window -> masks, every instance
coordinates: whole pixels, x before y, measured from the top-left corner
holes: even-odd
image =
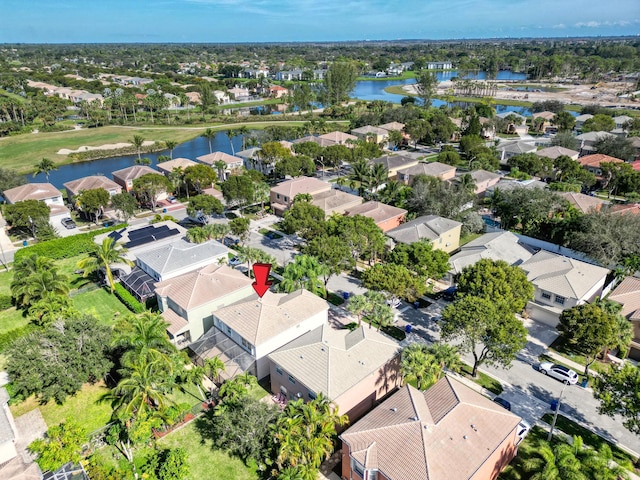
[[[242,338],[241,341],[243,347],[249,351],[251,351],[252,350],[251,345],[246,339]]]
[[[562,305],[564,305],[566,298],[562,296],[556,295],[555,298],[555,303]]]
[[[280,199],[280,195],[278,194],[276,194],[276,198],[279,199]]]
[[[541,294],[542,299],[551,300],[551,294],[548,292],[543,291]]]
[[[288,197],[285,196],[284,199],[285,202],[288,202],[289,201]]]
[[[276,367],[276,372],[280,375],[284,374],[283,373],[283,371],[281,367],[277,366]]]
[[[294,377],[290,375],[288,377],[289,382],[293,384],[296,384],[296,381]]]
[[[362,478],[364,478],[364,467],[358,462],[355,459],[351,458],[351,469]]]
[[[311,401],[312,400],[316,399],[316,395],[312,392],[309,391],[308,393],[308,397]]]

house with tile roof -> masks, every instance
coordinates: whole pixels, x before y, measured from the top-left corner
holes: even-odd
[[[610,213],[614,214],[629,215],[640,215],[640,203],[633,204],[618,204],[611,207]]]
[[[581,212],[585,214],[587,213],[600,211],[603,205],[609,205],[610,202],[607,201],[594,196],[587,195],[576,192],[558,192],[559,195],[569,201],[569,203]]]
[[[55,228],[59,227],[61,219],[69,216],[70,212],[65,204],[61,193],[56,187],[49,183],[27,183],[27,184],[5,190],[3,196],[8,205],[27,200],[36,200],[41,201],[48,205],[50,210],[49,215],[51,225]]]
[[[67,191],[67,197],[71,203],[80,192],[87,190],[91,190],[101,188],[107,191],[112,196],[122,192],[122,187],[113,181],[102,175],[91,175],[93,176],[82,177],[78,179],[64,183],[64,186]]]
[[[592,301],[602,294],[609,271],[608,269],[543,250],[541,250],[520,265],[535,288],[534,299],[527,304],[526,310],[530,317],[554,327],[558,324],[560,314],[566,309]]]
[[[593,114],[583,114],[576,117],[575,129],[579,131],[581,130],[584,123],[585,122],[590,119],[593,118]]]
[[[520,417],[508,411],[477,392],[450,377],[444,377],[423,393],[409,385],[402,388],[341,434],[342,445],[342,477],[354,480],[372,479],[389,480],[427,479],[432,480],[494,480],[516,455],[518,445],[522,439],[519,435]]]
[[[413,244],[412,243],[425,240],[430,242],[433,248],[449,253],[458,249],[461,231],[462,223],[435,215],[420,216],[385,233],[397,243]]]
[[[515,141],[511,142],[501,142],[496,148],[500,155],[500,163],[503,165],[507,165],[507,160],[512,157],[517,155],[530,153],[534,153],[537,151],[537,147],[533,144],[522,141]]]
[[[284,399],[293,400],[301,398],[307,401],[312,400],[321,393],[334,402],[338,406],[340,414],[347,414],[351,423],[374,407],[380,399],[402,384],[399,372],[401,347],[397,341],[373,329],[361,326],[352,331],[341,326],[326,323],[277,350],[269,355],[271,388],[272,393],[279,395]]]
[[[156,281],[164,281],[203,267],[211,263],[217,263],[218,260],[227,258],[229,249],[218,241],[212,240],[198,244],[189,242],[182,237],[169,243],[156,248],[152,248],[136,253],[136,265]]]
[[[332,141],[336,144],[348,146],[351,146],[351,142],[354,142],[359,138],[354,135],[338,131],[327,133],[319,136],[319,138],[326,139]]]
[[[576,140],[580,143],[579,144],[580,155],[586,155],[595,152],[595,144],[600,140],[604,138],[611,137],[616,137],[609,132],[599,131],[593,131],[591,132],[584,133],[576,136]]]
[[[197,165],[197,162],[186,158],[178,158],[163,162],[157,164],[156,168],[162,173],[166,176],[170,174],[174,170],[180,168],[183,170],[188,167]]]
[[[281,182],[270,189],[270,202],[273,212],[277,215],[282,216],[286,210],[290,208],[296,195],[301,194],[308,194],[312,196],[316,195],[320,193],[329,191],[333,188],[330,183],[319,180],[315,178],[302,176]]]
[[[333,189],[318,193],[313,195],[311,203],[323,210],[327,218],[335,214],[343,214],[348,210],[362,204],[364,198],[337,189]]]
[[[160,172],[146,165],[134,165],[123,169],[112,172],[112,175],[114,182],[121,186],[127,193],[133,190],[133,181],[142,176],[148,174],[160,174]]]
[[[501,230],[496,232],[487,233],[460,247],[460,251],[450,257],[449,262],[451,268],[447,276],[446,280],[449,284],[453,284],[455,277],[461,273],[468,266],[473,265],[482,259],[486,258],[494,260],[502,260],[506,262],[510,265],[520,265],[531,257],[533,253],[530,249],[520,243],[518,237],[514,234],[510,232]]]
[[[456,167],[438,162],[434,162],[426,163],[422,162],[407,168],[398,170],[397,177],[398,181],[403,182],[408,185],[412,185],[416,177],[420,175],[423,175],[437,178],[444,181],[452,179],[455,177]]]
[[[213,326],[213,312],[221,308],[253,295],[252,280],[240,272],[225,265],[220,265],[213,263],[200,269],[159,282],[155,284],[155,293],[158,300],[158,305],[163,317],[169,324],[167,331],[171,340],[177,347],[182,348],[187,344],[198,339]]]
[[[375,201],[369,201],[346,210],[345,215],[349,216],[360,215],[373,219],[376,225],[384,232],[388,231],[399,226],[403,223],[407,213],[407,210]]]
[[[293,140],[292,144],[296,144],[310,142],[316,143],[322,147],[326,147],[338,144],[332,140],[311,135],[307,136],[303,137]]]
[[[475,170],[469,173],[475,184],[474,193],[479,196],[483,196],[487,189],[495,185],[499,182],[502,177],[501,175],[496,173],[483,170]]]
[[[196,157],[196,160],[201,163],[208,165],[215,169],[218,174],[219,170],[215,163],[222,161],[226,164],[223,171],[224,175],[221,181],[226,180],[232,171],[243,167],[243,159],[234,155],[230,155],[224,152],[219,151]]]
[[[601,165],[603,163],[624,163],[624,161],[620,159],[608,155],[602,154],[591,154],[580,157],[578,160],[581,166],[590,172],[601,178],[602,174]]]
[[[578,151],[559,146],[552,146],[533,152],[537,155],[541,157],[545,157],[554,160],[560,156],[567,156],[574,160],[578,160],[579,153]]]
[[[205,359],[218,355],[225,363],[227,376],[232,376],[247,371],[261,379],[269,374],[270,370],[268,355],[301,336],[324,325],[327,321],[329,305],[325,300],[305,290],[298,290],[288,294],[267,292],[261,299],[255,294],[230,305],[220,308],[213,313],[213,327],[198,341],[191,344],[189,348],[193,353],[196,363],[202,363]]]
[[[389,131],[398,131],[402,132],[405,126],[405,124],[398,122],[393,122],[388,123],[377,126],[380,128]]]
[[[610,293],[607,299],[622,305],[621,315],[628,319],[633,324],[633,337],[627,357],[640,362],[640,278],[632,276],[628,276]]]
[[[389,178],[395,178],[398,174],[399,170],[412,167],[418,164],[420,160],[402,155],[385,155],[370,161],[370,165],[382,164],[387,169]]]
[[[378,144],[385,142],[388,138],[389,133],[388,130],[382,128],[369,125],[367,125],[351,130],[351,134],[363,140],[372,141]]]

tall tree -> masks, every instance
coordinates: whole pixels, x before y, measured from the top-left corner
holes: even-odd
[[[526,330],[520,321],[507,309],[498,307],[492,300],[481,297],[466,295],[449,306],[442,312],[441,334],[444,341],[455,340],[459,342],[459,347],[473,356],[474,360],[472,375],[476,378],[478,367],[483,364],[496,365],[504,367],[508,367],[517,354],[526,345]]]
[[[243,245],[246,240],[248,236],[249,232],[250,224],[250,219],[243,217],[238,217],[233,219],[229,222],[229,226],[232,234],[238,237]]]
[[[212,186],[216,180],[216,172],[210,167],[203,164],[199,164],[190,166],[184,169],[184,181],[195,189],[196,192],[201,193],[204,189]]]
[[[425,278],[414,274],[405,266],[393,264],[376,264],[365,271],[362,275],[362,282],[365,287],[372,290],[388,292],[392,298],[403,298],[411,302],[415,301],[419,297],[426,291],[426,283]]]
[[[145,138],[140,135],[134,135],[132,139],[132,143],[135,148],[136,148],[138,159],[139,161],[141,158],[141,150],[144,144]]]
[[[607,372],[601,372],[593,381],[593,395],[600,403],[598,407],[598,412],[609,416],[620,415],[623,420],[623,424],[630,432],[640,435],[640,394],[640,367],[625,363],[620,369],[612,365]]]
[[[158,198],[161,194],[170,191],[172,185],[170,181],[162,174],[149,173],[133,180],[133,189],[143,203],[150,204],[153,212],[157,206]]]
[[[243,207],[253,202],[254,194],[254,183],[250,177],[246,175],[236,176],[238,175],[231,175],[226,181],[221,184],[221,189],[225,199],[229,205]]]
[[[34,254],[23,258],[15,262],[13,269],[14,273],[10,288],[17,307],[23,307],[27,308],[44,298],[49,294],[67,295],[69,291],[69,280],[67,276],[59,273],[58,269],[54,262],[48,258]]]
[[[355,86],[357,77],[357,73],[355,65],[351,62],[334,62],[329,68],[325,75],[324,82],[324,93],[327,105],[337,105],[344,101],[349,99],[349,95]]]
[[[418,94],[423,101],[424,108],[429,108],[433,97],[435,93],[438,81],[435,73],[431,72],[427,70],[423,70],[418,73],[416,77],[416,90]]]
[[[355,261],[352,256],[348,246],[338,236],[330,236],[325,234],[314,238],[307,242],[307,246],[305,249],[305,253],[317,258],[320,263],[328,268],[324,273],[324,284],[326,289],[327,284],[332,275],[337,275],[345,271],[352,269],[355,265]]]
[[[35,169],[33,175],[34,177],[41,173],[45,174],[46,181],[49,182],[49,175],[51,171],[57,170],[56,164],[51,160],[47,158],[43,158],[40,162],[35,165]]]
[[[170,152],[170,158],[172,161],[173,157],[173,150],[178,146],[178,142],[173,140],[165,140],[164,142],[166,147]]]
[[[50,207],[45,202],[33,199],[18,201],[14,204],[6,205],[4,211],[7,222],[11,225],[12,230],[15,229],[13,233],[20,232],[28,234],[35,238],[39,238],[39,231],[49,225]]]
[[[212,141],[218,133],[216,131],[210,128],[207,128],[201,136],[207,139],[209,147],[210,153],[213,153],[212,146]]]
[[[188,215],[192,217],[199,213],[206,214],[204,215],[222,214],[224,210],[224,207],[218,199],[210,195],[201,194],[191,197],[187,210]]]
[[[89,256],[83,259],[78,262],[78,268],[83,269],[85,277],[103,268],[112,294],[113,294],[115,286],[112,269],[112,264],[121,263],[133,266],[133,262],[125,256],[127,251],[124,247],[117,245],[114,239],[110,237],[106,237],[100,245],[95,245]]]
[[[120,218],[126,223],[128,223],[129,219],[135,215],[136,208],[139,206],[134,196],[126,192],[121,192],[123,193],[116,194],[111,197],[111,203],[114,209],[118,212],[120,212]]]
[[[315,294],[320,295],[326,298],[327,292],[322,277],[328,274],[329,268],[323,265],[314,257],[302,254],[295,257],[294,261],[287,264],[282,275],[283,279],[278,286],[279,290],[285,292],[290,293],[300,289],[305,289]]]
[[[109,204],[110,198],[109,192],[102,188],[97,188],[95,189],[85,190],[80,192],[80,194],[75,198],[77,203],[85,214],[90,216],[93,215],[96,225],[104,209]]]

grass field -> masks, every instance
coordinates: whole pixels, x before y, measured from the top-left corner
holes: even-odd
[[[198,480],[212,478],[219,480],[257,480],[258,476],[240,460],[230,456],[224,452],[213,448],[210,440],[202,439],[195,427],[195,421],[159,440],[158,445],[175,448],[179,447],[187,450],[190,470],[189,480]]]
[[[42,406],[33,396],[18,404],[9,407],[14,417],[24,414],[34,409],[39,408],[48,427],[58,424],[66,419],[71,418],[79,423],[90,433],[102,427],[108,423],[111,416],[111,406],[107,403],[97,403],[99,397],[108,391],[104,384],[98,383],[93,385],[87,384],[74,396],[67,398],[63,405],[58,405],[53,400]]]
[[[127,308],[116,296],[111,294],[103,288],[98,289],[81,293],[72,297],[72,300],[75,306],[80,312],[94,315],[102,323],[108,325],[113,325],[117,316],[129,313]]]
[[[1,319],[0,320],[0,334],[8,332],[17,328],[23,327],[29,323],[29,319],[23,316],[23,310],[16,310],[14,306],[11,308],[0,312]]]

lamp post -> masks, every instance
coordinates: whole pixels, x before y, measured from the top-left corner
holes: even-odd
[[[553,431],[555,427],[561,401],[566,387],[567,387],[568,383],[565,382],[560,394],[556,407],[551,427],[548,436],[547,441],[550,442],[553,434]]]
[[[322,167],[322,171],[321,178],[324,179],[324,160],[322,155],[320,158],[320,160],[318,160]]]

